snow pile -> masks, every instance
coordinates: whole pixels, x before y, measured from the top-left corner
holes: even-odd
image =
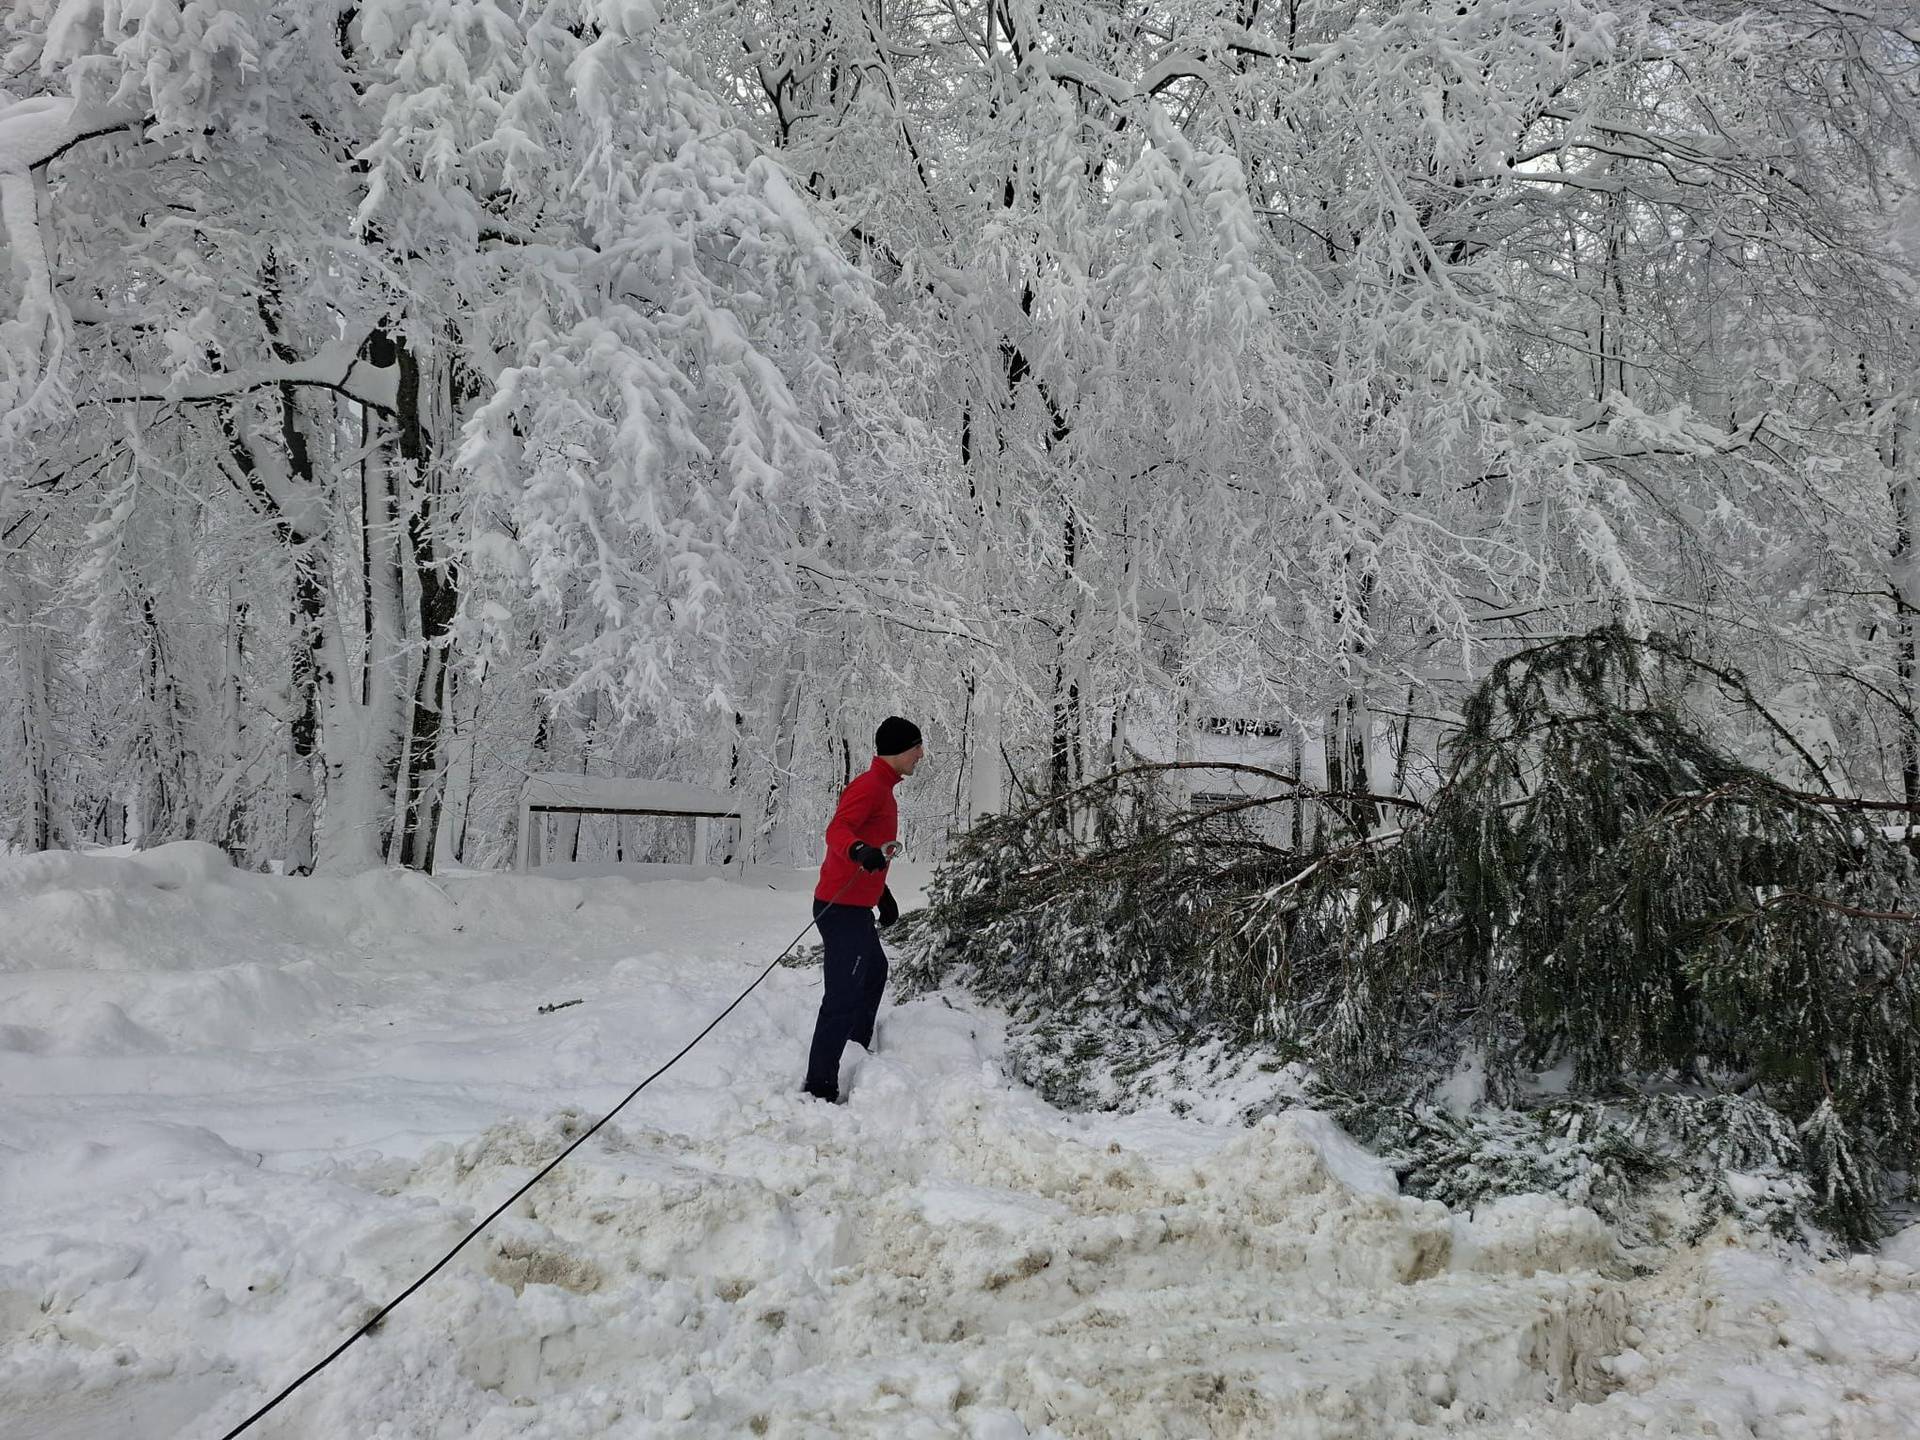
[[[1815,1264],[1735,1246],[1704,1246],[1627,1288],[1633,1321],[1626,1333],[1628,1348],[1600,1362],[1615,1387],[1602,1403],[1551,1417],[1519,1416],[1477,1432],[1488,1437],[1552,1437],[1556,1440],[1621,1440],[1625,1437],[1755,1436],[1786,1437],[1910,1437],[1920,1399],[1920,1274],[1882,1254]]]
[[[1464,1215],[1396,1194],[1391,1174],[1318,1113],[1291,1111],[1246,1129],[1165,1115],[1069,1117],[1004,1076],[1004,1028],[995,1013],[938,993],[885,1012],[876,1055],[850,1054],[848,1105],[825,1107],[794,1093],[819,976],[781,969],[720,1030],[358,1345],[253,1430],[260,1437],[940,1436],[945,1437],[1580,1435],[1806,1434],[1896,1436],[1920,1398],[1920,1295],[1900,1254],[1823,1267],[1733,1248],[1694,1253],[1635,1278],[1589,1212],[1531,1198]],[[362,1321],[724,1004],[799,927],[803,881],[457,879],[375,875],[337,884],[246,877],[163,852],[131,862],[38,857],[0,880],[1,987],[29,1040],[0,1052],[0,1433],[79,1439],[218,1435]],[[86,1011],[112,1004],[139,1039]],[[42,931],[74,916],[64,951]]]

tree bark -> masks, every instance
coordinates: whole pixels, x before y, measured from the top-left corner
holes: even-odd
[[[1900,717],[1896,743],[1900,766],[1902,798],[1910,806],[1920,806],[1920,695],[1915,694],[1920,675],[1920,647],[1916,634],[1916,619],[1920,619],[1920,575],[1916,575],[1916,528],[1920,526],[1920,493],[1916,494],[1913,402],[1901,402],[1880,441],[1880,457],[1888,475],[1889,496],[1894,516],[1895,540],[1891,558],[1889,589],[1896,609],[1893,632]]]
[[[768,709],[772,736],[769,783],[757,833],[748,851],[771,865],[801,864],[801,851],[793,843],[791,786],[798,731],[803,711],[803,677],[797,662],[790,659],[783,667]]]
[[[363,606],[357,656],[348,654],[345,632],[338,623],[323,627],[321,682],[321,738],[325,791],[315,868],[331,873],[350,873],[383,865],[389,855],[397,818],[396,798],[401,755],[400,713],[406,684],[401,626],[403,590],[391,446],[376,442],[366,428],[360,472],[360,589]]]
[[[291,701],[287,751],[288,830],[284,865],[288,874],[309,875],[315,866],[318,800],[317,782],[319,714],[319,647],[324,616],[324,596],[311,543],[289,533],[286,538],[292,564],[291,619],[293,627],[290,670]]]
[[[449,639],[458,604],[458,577],[451,560],[436,549],[439,493],[434,477],[432,439],[421,405],[421,363],[403,337],[392,342],[398,373],[396,424],[402,475],[410,487],[412,503],[406,509],[406,540],[416,595],[419,653],[408,723],[399,858],[403,866],[429,872],[433,868],[444,789],[442,778],[443,721],[448,694]]]
[[[21,744],[26,783],[26,822],[22,838],[27,849],[42,852],[56,847],[60,833],[55,816],[49,736],[51,720],[47,650],[41,617],[35,612],[30,581],[16,596],[11,626],[23,689],[21,713]]]

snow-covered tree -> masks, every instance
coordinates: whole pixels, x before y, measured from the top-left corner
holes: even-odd
[[[960,820],[1017,783],[1059,790],[1136,749],[1180,756],[1209,713],[1293,734],[1301,768],[1335,792],[1414,783],[1475,678],[1516,643],[1608,622],[1680,628],[1744,668],[1821,747],[1836,783],[1867,791],[1918,786],[1911,581],[1914,139],[1911,17],[1895,2],[1394,4],[785,3],[197,0],[189,5],[26,0],[1,18],[0,217],[7,233],[0,460],[13,516],[57,485],[55,520],[20,531],[7,592],[94,606],[111,644],[60,648],[63,666],[246,607],[233,664],[159,646],[194,714],[173,760],[208,825],[248,734],[281,736],[268,833],[288,865],[430,864],[459,816],[496,816],[516,765],[664,765],[749,788],[766,841],[804,826],[879,712],[914,709],[952,757],[936,813]],[[79,690],[89,726],[143,734],[156,709],[125,677]],[[9,676],[43,673],[20,629]],[[137,624],[143,577],[159,584],[152,630]],[[1757,721],[1742,742],[1773,755],[1779,732]]]

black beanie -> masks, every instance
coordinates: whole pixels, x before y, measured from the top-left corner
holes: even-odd
[[[922,736],[918,727],[908,720],[895,716],[889,716],[878,726],[875,736],[875,754],[883,757],[901,754],[922,743]]]

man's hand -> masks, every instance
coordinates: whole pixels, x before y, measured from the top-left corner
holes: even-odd
[[[888,928],[898,920],[900,915],[899,907],[889,888],[883,888],[877,907],[877,916],[878,926],[882,929]]]
[[[862,870],[869,872],[877,872],[884,869],[888,863],[887,857],[881,849],[862,842],[856,842],[850,847],[849,856]]]

